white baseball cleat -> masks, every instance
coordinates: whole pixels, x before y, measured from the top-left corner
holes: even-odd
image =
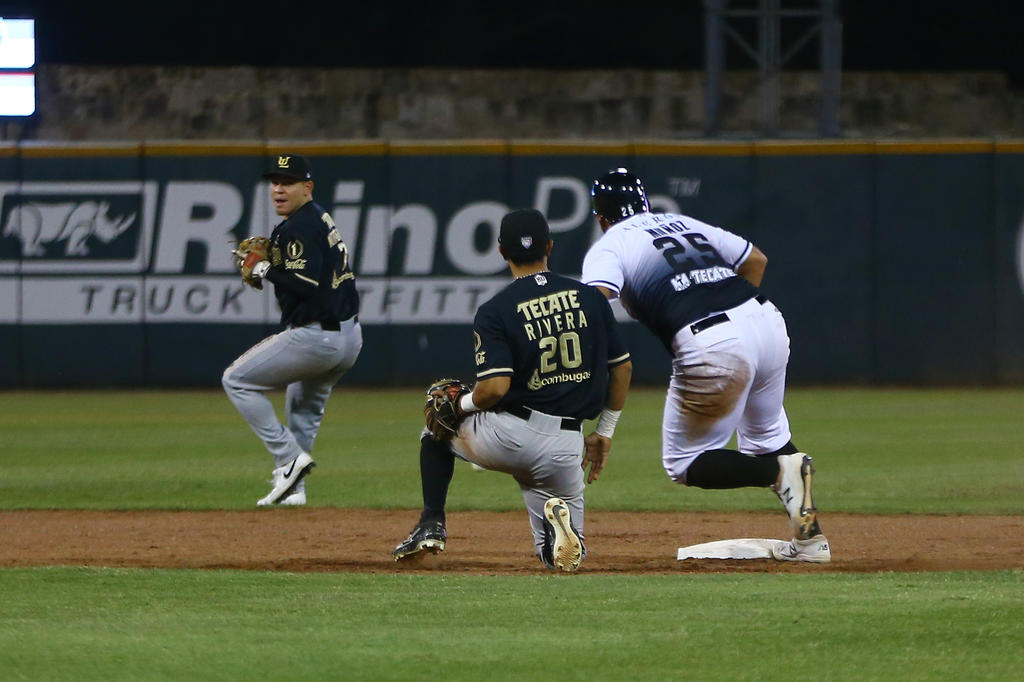
[[[829,563],[831,559],[830,547],[827,538],[821,533],[805,540],[794,539],[790,542],[777,547],[773,545],[772,550],[773,557],[779,561],[794,561],[818,563]]]
[[[812,458],[803,453],[777,456],[780,472],[778,481],[771,487],[783,504],[790,518],[794,539],[805,540],[820,535],[821,531],[816,519],[816,511],[812,496],[812,476],[814,471]]]
[[[563,500],[559,498],[551,498],[546,503],[544,509],[545,517],[552,527],[554,532],[554,539],[552,545],[552,562],[555,568],[564,572],[572,573],[576,571],[581,563],[583,550],[581,541],[571,525],[569,509]]]
[[[289,464],[274,469],[272,481],[273,487],[269,494],[257,501],[257,506],[265,506],[273,504],[279,504],[293,493],[303,479],[316,464],[308,453],[301,452],[299,456]],[[305,494],[303,489],[302,494],[303,504],[305,501]]]
[[[307,501],[305,487],[305,478],[299,482],[290,494],[281,499],[278,506],[304,506]]]

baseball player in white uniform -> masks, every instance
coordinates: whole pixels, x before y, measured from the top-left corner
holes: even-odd
[[[830,562],[830,547],[820,528],[811,493],[813,459],[795,448],[783,402],[790,341],[782,313],[758,291],[768,259],[755,245],[740,236],[685,215],[651,213],[642,180],[622,167],[595,179],[592,188],[593,210],[604,233],[585,254],[581,280],[599,289],[607,298],[619,298],[627,312],[657,335],[673,357],[671,378],[665,401],[662,432],[662,457],[665,470],[674,482],[707,489],[727,489],[750,486],[771,487],[785,507],[792,527],[792,541],[773,553],[779,561]],[[725,449],[733,434],[737,434],[738,450]]]

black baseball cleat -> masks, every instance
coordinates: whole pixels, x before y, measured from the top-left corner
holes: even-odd
[[[421,523],[416,526],[405,540],[394,549],[392,553],[396,561],[416,556],[425,551],[435,554],[445,549],[446,537],[446,530],[444,521],[436,521],[432,522]]]
[[[545,505],[544,514],[549,525],[541,560],[549,568],[568,573],[574,573],[579,567],[584,555],[584,550],[582,542],[575,529],[571,526],[569,510],[565,502],[558,498],[550,498]]]

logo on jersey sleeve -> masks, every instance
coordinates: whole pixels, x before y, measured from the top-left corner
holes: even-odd
[[[340,274],[332,273],[331,288],[336,289],[345,281],[355,279],[354,274],[348,271],[345,271]]]
[[[287,258],[285,261],[285,268],[289,270],[304,270],[308,259],[301,258],[304,252],[303,244],[297,240],[291,240],[286,247],[286,252]]]
[[[473,333],[474,339],[475,364],[478,366],[485,364],[486,360],[486,351],[481,350],[482,344],[482,340],[479,334],[475,331]]]

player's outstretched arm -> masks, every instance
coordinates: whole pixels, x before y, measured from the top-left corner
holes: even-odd
[[[584,438],[585,449],[582,464],[585,471],[590,466],[587,478],[587,484],[596,481],[607,462],[610,451],[613,432],[626,400],[632,372],[632,363],[627,361],[610,369],[609,395],[607,403],[599,418],[595,430]]]

